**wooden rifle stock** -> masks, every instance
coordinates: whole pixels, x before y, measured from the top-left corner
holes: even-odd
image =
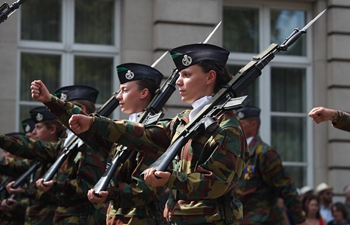
[[[52,166],[46,172],[43,177],[43,182],[45,182],[51,180],[57,172],[60,167],[69,155],[73,153],[73,150],[77,150],[83,143],[79,138],[77,135],[72,135],[68,141],[62,153]],[[112,113],[115,108],[119,106],[119,102],[116,98],[116,96],[119,92],[120,91],[113,93],[113,95],[108,99],[106,103],[99,108],[96,113],[97,113],[103,116],[108,116]]]
[[[152,124],[158,121],[163,115],[161,111],[165,104],[176,89],[175,84],[179,76],[178,70],[174,69],[171,75],[159,90],[156,95],[152,100],[149,105],[142,114],[137,122],[144,124]],[[105,173],[103,175],[95,185],[93,189],[94,189],[94,195],[99,196],[99,191],[105,191],[110,182],[111,179],[115,174],[117,170],[125,161],[129,156],[132,151],[127,149],[126,147],[121,147],[116,153],[113,158],[111,163],[106,169]]]

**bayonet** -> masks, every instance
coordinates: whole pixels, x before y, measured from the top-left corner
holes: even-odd
[[[167,50],[164,54],[163,52],[163,55],[156,60],[156,61],[150,66],[154,68],[159,62],[160,61],[163,59],[168,52]]]
[[[216,31],[219,27],[221,25],[222,21],[220,21],[210,34],[208,36],[203,43],[207,43],[210,39],[212,36]]]
[[[159,171],[165,171],[171,163],[175,156],[178,155],[184,145],[191,139],[196,136],[199,132],[203,131],[208,132],[207,128],[214,127],[208,120],[216,118],[227,110],[231,110],[238,106],[244,106],[246,103],[246,96],[237,98],[254,80],[260,76],[264,67],[272,60],[279,51],[286,51],[288,47],[294,43],[301,35],[305,33],[307,28],[319,18],[325,11],[324,10],[301,30],[295,29],[291,35],[280,45],[273,43],[266,49],[258,55],[252,58],[252,60],[239,70],[235,76],[213,96],[210,102],[206,105],[203,108],[190,123],[189,122],[168,148],[154,163],[149,166],[149,168],[154,168]]]
[[[313,19],[301,29],[295,28],[291,35],[288,37],[287,37],[283,43],[279,45],[278,50],[281,51],[287,51],[289,46],[290,46],[295,43],[295,41],[299,39],[300,38],[302,34],[306,33],[307,29],[316,21],[324,14],[327,9],[326,9],[321,12]]]

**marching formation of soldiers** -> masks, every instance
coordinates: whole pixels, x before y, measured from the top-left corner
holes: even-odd
[[[120,89],[109,101],[96,111],[95,103],[99,93],[95,88],[83,85],[62,86],[51,93],[41,80],[33,80],[30,85],[31,97],[44,105],[30,111],[27,119],[22,122],[24,133],[0,134],[0,146],[6,153],[0,162],[1,186],[0,224],[57,225],[85,224],[89,225],[108,224],[112,225],[127,224],[143,225],[170,224],[280,224],[285,218],[285,212],[277,204],[280,199],[284,200],[284,205],[292,214],[290,218],[292,224],[305,224],[305,217],[298,194],[291,178],[284,169],[279,155],[258,136],[260,124],[260,109],[255,107],[244,107],[243,103],[234,103],[230,90],[235,78],[225,69],[230,52],[216,45],[202,43],[179,46],[169,51],[177,70],[168,84],[161,86],[164,75],[153,67],[137,63],[125,63],[117,66]],[[172,93],[166,86],[177,86],[183,102],[192,105],[192,109],[180,112],[173,118],[160,118],[159,114]],[[107,117],[116,107],[129,116],[128,120],[115,120]],[[338,118],[344,118],[344,112],[332,112]],[[238,105],[244,108],[237,110]]]
[[[116,96],[96,112],[95,104],[99,91],[90,86],[78,85],[60,87],[52,95],[41,80],[34,80],[30,85],[32,98],[45,104],[30,111],[31,118],[23,121],[24,134],[0,135],[0,147],[21,159],[4,157],[1,166],[1,171],[8,171],[3,174],[12,179],[3,181],[3,194],[1,224],[204,224],[236,224],[242,221],[247,224],[266,222],[277,224],[282,217],[275,215],[265,219],[251,220],[245,216],[254,217],[250,213],[243,216],[245,199],[241,203],[238,198],[241,194],[234,189],[246,190],[246,184],[237,185],[241,177],[252,182],[259,165],[245,167],[252,156],[247,144],[248,133],[240,124],[243,111],[248,116],[260,116],[247,107],[244,111],[225,110],[213,117],[214,127],[210,132],[200,131],[201,127],[192,128],[196,134],[185,134],[189,128],[198,122],[198,116],[206,105],[211,104],[216,95],[232,78],[225,68],[229,52],[222,48],[211,44],[191,44],[172,49],[170,53],[179,72],[175,82],[178,87],[183,102],[192,104],[193,109],[183,111],[173,118],[168,119],[164,118],[149,122],[148,117],[150,113],[149,106],[154,99],[161,96],[160,86],[163,76],[158,70],[146,65],[135,63],[126,63],[118,66],[117,71],[120,83],[120,89]],[[113,120],[107,117],[110,112],[106,112],[105,108],[115,108],[119,105],[121,112],[129,115],[129,120]],[[287,194],[296,190],[291,181],[282,177],[275,177],[276,184],[283,179],[289,184],[281,193],[295,199],[293,206],[299,208],[300,201],[294,196]],[[175,157],[169,156],[171,163],[161,170],[156,164],[160,158],[169,153],[169,149],[176,150]],[[35,166],[35,170],[24,178],[25,182],[17,184],[23,173]],[[301,215],[296,217],[298,224],[306,219]],[[270,213],[269,204],[264,204],[265,213]],[[258,182],[270,182],[263,179]],[[275,204],[273,197],[271,204]]]

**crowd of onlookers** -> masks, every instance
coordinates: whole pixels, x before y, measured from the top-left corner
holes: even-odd
[[[310,186],[305,186],[299,189],[299,192],[302,203],[303,210],[306,216],[306,223],[309,225],[350,225],[350,184],[344,187],[345,200],[341,202],[333,202],[333,189],[334,188],[323,182],[314,188],[308,187]],[[288,224],[293,224],[288,222],[288,219],[286,219],[283,225]],[[288,210],[285,217],[288,218]]]

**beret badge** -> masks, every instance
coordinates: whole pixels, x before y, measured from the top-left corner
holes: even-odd
[[[184,56],[182,60],[182,64],[185,66],[187,66],[191,65],[192,61],[192,60],[191,56],[185,55]]]
[[[242,112],[240,112],[237,114],[239,118],[244,118],[244,113]]]
[[[125,75],[125,78],[129,80],[133,79],[134,77],[134,73],[130,70],[129,69]]]
[[[30,126],[27,124],[25,127],[25,132],[29,132],[30,130]]]
[[[36,116],[36,120],[38,121],[42,121],[43,119],[43,115],[40,113],[39,112]]]
[[[67,100],[67,95],[65,93],[61,93],[60,100],[65,101]]]

